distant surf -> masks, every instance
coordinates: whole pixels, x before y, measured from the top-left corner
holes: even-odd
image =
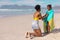
[[[23,15],[29,14],[33,14],[35,10],[33,9],[0,9],[0,18],[3,17],[12,16]],[[46,12],[46,9],[42,9],[41,12],[43,14],[47,13]],[[55,10],[54,9],[55,13],[60,13],[60,10]]]

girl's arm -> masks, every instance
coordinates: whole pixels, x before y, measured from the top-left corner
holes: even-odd
[[[48,16],[47,11],[46,13],[43,17],[43,19]]]

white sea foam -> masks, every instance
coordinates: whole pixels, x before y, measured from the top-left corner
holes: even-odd
[[[24,10],[12,9],[0,9],[0,11],[22,11]]]
[[[0,11],[32,11],[32,9],[0,9]]]

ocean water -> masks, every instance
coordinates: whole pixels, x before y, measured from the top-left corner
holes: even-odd
[[[31,14],[34,12],[34,9],[0,9],[0,18],[3,17],[14,16],[22,15]]]
[[[35,10],[33,9],[0,9],[0,18],[4,17],[13,16],[24,15],[29,14],[33,14]],[[43,14],[47,13],[46,12],[46,9],[42,9],[41,12]],[[60,13],[60,10],[55,10],[54,9],[55,13]]]

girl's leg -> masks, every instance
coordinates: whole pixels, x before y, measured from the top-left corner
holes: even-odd
[[[47,24],[46,27],[46,33],[48,33],[48,22],[45,24]]]
[[[48,23],[47,21],[47,25],[46,28],[48,34],[50,31],[49,21]]]
[[[50,32],[50,28],[49,23],[48,21],[48,34]]]

